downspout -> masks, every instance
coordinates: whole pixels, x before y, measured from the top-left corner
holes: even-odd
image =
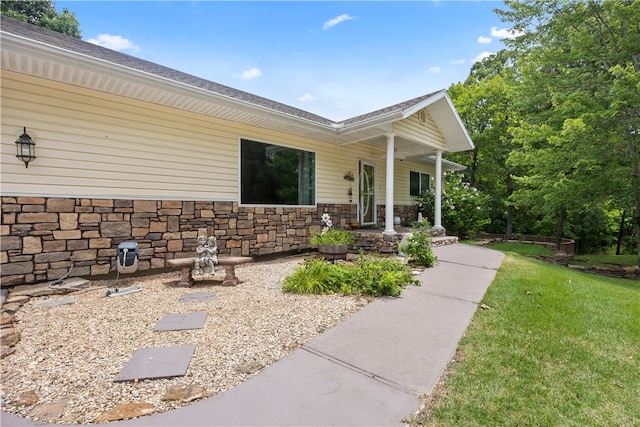
[[[385,229],[382,234],[391,235],[395,234],[393,219],[394,215],[394,155],[395,149],[394,144],[395,134],[391,133],[386,134],[387,139],[386,160],[386,192],[385,215]]]

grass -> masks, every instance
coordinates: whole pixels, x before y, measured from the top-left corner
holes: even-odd
[[[412,424],[449,426],[639,426],[640,421],[640,284],[636,281],[607,278],[583,273],[508,252],[502,265],[481,303],[491,308],[478,311],[458,347],[458,361],[451,365],[444,383],[428,398],[426,410],[412,420]]]
[[[633,266],[638,264],[638,255],[576,255],[571,262],[573,264],[596,266],[618,265],[621,266]]]
[[[490,248],[498,250],[504,252],[515,252],[522,255],[527,256],[554,255],[558,252],[545,246],[528,243],[504,242],[496,242],[489,245]]]

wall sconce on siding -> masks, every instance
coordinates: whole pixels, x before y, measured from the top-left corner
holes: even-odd
[[[31,138],[26,132],[26,127],[23,127],[23,134],[16,141],[17,153],[16,157],[23,161],[25,164],[26,168],[28,168],[28,163],[32,160],[36,158],[35,151],[35,143]]]

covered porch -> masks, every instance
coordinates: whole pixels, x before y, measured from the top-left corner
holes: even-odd
[[[367,141],[380,148],[382,153],[379,157],[384,163],[384,194],[377,195],[376,189],[383,186],[373,181],[367,184],[366,163],[361,164],[358,176],[358,224],[384,228],[380,232],[388,239],[399,233],[395,216],[401,205],[415,205],[414,197],[409,197],[411,183],[396,183],[396,168],[406,172],[407,164],[421,166],[433,171],[433,191],[435,195],[434,218],[427,218],[433,227],[434,236],[441,236],[445,234],[446,224],[442,224],[441,206],[442,194],[442,176],[445,171],[464,170],[465,166],[443,159],[443,154],[450,152],[459,152],[471,150],[474,146],[446,91],[439,91],[381,110],[345,121],[336,142],[339,147],[362,141]],[[366,207],[371,205],[380,207],[380,212],[365,212]],[[407,222],[408,218],[403,218],[402,225]],[[432,189],[429,182],[426,187]],[[417,220],[417,216],[410,220]]]

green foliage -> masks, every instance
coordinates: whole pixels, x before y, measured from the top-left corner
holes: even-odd
[[[52,1],[48,0],[12,0],[0,2],[0,10],[2,15],[21,21],[25,22],[55,31],[78,39],[82,38],[79,28],[79,23],[74,13],[69,11],[65,8],[61,14],[57,12]]]
[[[441,208],[442,224],[446,229],[448,234],[465,237],[476,231],[481,231],[483,226],[490,222],[488,209],[489,197],[463,181],[461,173],[451,172],[444,174],[442,185],[442,203]],[[434,215],[435,193],[427,190],[417,197],[423,213],[431,219]]]
[[[347,230],[330,229],[325,232],[323,232],[316,234],[311,238],[310,243],[315,246],[320,245],[332,245],[353,244],[355,241],[355,237]]]
[[[640,298],[640,282],[596,276],[508,253],[481,303],[487,309],[479,309],[459,345],[459,357],[445,381],[443,391],[430,396],[428,411],[414,420],[413,424],[448,426],[635,426],[640,418],[638,360],[640,356],[640,313],[637,302]]]
[[[284,291],[299,294],[329,294],[337,292],[340,288],[342,281],[342,269],[335,268],[334,265],[320,258],[312,258],[306,260],[302,267],[298,268],[292,275],[286,277],[282,286]]]
[[[406,243],[400,245],[399,249],[404,253],[410,256],[411,260],[413,263],[427,267],[431,267],[435,265],[437,258],[433,253],[431,246],[432,238],[425,230],[413,229],[411,234],[407,239]]]
[[[285,278],[282,287],[285,292],[301,294],[326,294],[341,293],[345,295],[356,294],[374,296],[400,296],[403,287],[410,284],[419,285],[419,281],[413,278],[412,269],[395,259],[374,257],[361,255],[357,261],[352,263],[338,263],[334,264],[319,258],[308,259],[290,275]]]

